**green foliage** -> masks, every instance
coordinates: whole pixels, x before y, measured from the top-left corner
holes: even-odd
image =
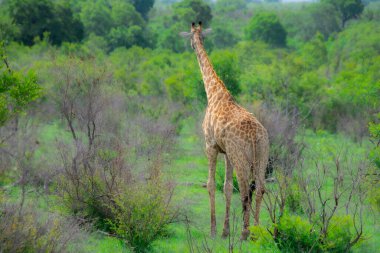
[[[322,1],[333,5],[334,7],[339,13],[341,17],[341,21],[342,27],[344,27],[347,21],[351,19],[359,17],[359,16],[362,12],[364,8],[364,6],[361,0],[324,0]]]
[[[322,119],[323,124],[334,130],[338,119],[336,115],[344,116],[351,115],[356,116],[361,115],[367,118],[369,117],[368,113],[373,110],[375,113],[379,105],[378,95],[380,91],[380,77],[377,70],[380,65],[379,49],[378,45],[380,30],[376,22],[365,22],[354,24],[343,31],[339,35],[331,48],[329,60],[330,64],[329,69],[335,73],[331,81],[331,87],[326,89],[327,97],[323,100],[324,108],[324,115]]]
[[[371,138],[372,142],[374,143],[374,147],[372,151],[371,149],[370,157],[378,169],[380,169],[380,123],[370,122],[369,125],[369,131]],[[378,114],[377,115],[377,119],[380,120],[380,113]]]
[[[18,26],[12,22],[12,20],[7,10],[0,8],[0,41],[6,41],[13,40],[19,36],[20,30]]]
[[[24,75],[22,72],[17,72],[13,71],[9,68],[6,56],[4,47],[1,42],[0,48],[1,52],[0,51],[1,60],[3,61],[3,65],[0,66],[0,126],[4,125],[9,119],[26,109],[27,105],[41,96],[41,87],[37,82],[37,78],[35,74],[31,71]]]
[[[80,15],[86,31],[87,35],[93,34],[105,38],[107,42],[107,50],[110,51],[118,47],[130,47],[134,45],[145,45],[146,41],[143,32],[146,24],[140,13],[136,11],[135,7],[130,2],[120,1],[114,1],[101,0],[97,1],[89,1],[83,4]]]
[[[298,214],[302,214],[303,213],[302,206],[302,197],[300,192],[301,190],[297,184],[292,184],[289,188],[287,193],[287,197],[286,202],[287,202],[287,206],[290,212]]]
[[[376,1],[378,2],[372,2],[365,6],[365,7],[361,16],[364,19],[370,21],[380,21],[380,2]]]
[[[184,0],[182,1],[177,3],[173,5],[174,13],[173,21],[175,21],[187,24],[189,28],[192,22],[195,22],[202,21],[202,22],[206,28],[210,24],[212,17],[211,9],[210,7],[207,3],[202,0]]]
[[[340,30],[339,18],[339,14],[332,5],[326,3],[320,2],[315,3],[311,4],[305,6],[301,9],[285,11],[280,16],[282,23],[286,29],[288,36],[288,46],[298,47],[306,41],[308,41],[314,37],[317,33],[321,33],[326,40],[331,35],[333,35]]]
[[[345,216],[332,216],[330,227],[332,228],[324,239],[320,246],[323,251],[330,252],[343,252],[347,251],[347,247],[350,243],[353,236],[350,230],[353,228],[352,217],[347,215]]]
[[[136,252],[144,252],[149,251],[152,242],[158,238],[164,236],[167,232],[167,225],[174,222],[174,211],[170,205],[171,192],[167,192],[169,189],[164,185],[158,181],[149,182],[145,185],[140,185],[130,188],[115,199],[115,207],[111,210],[114,216],[114,220],[108,220],[111,226],[111,230],[117,235],[124,240],[126,244],[132,248]]]
[[[252,17],[246,29],[246,38],[254,41],[261,40],[271,45],[278,46],[286,46],[286,39],[287,33],[285,29],[282,25],[280,21],[275,13],[267,12],[260,12]]]
[[[250,233],[251,231],[250,239],[252,240],[252,244],[256,247],[254,249],[261,251],[268,252],[278,253],[281,252],[278,247],[274,241],[272,236],[266,228],[262,226],[251,226],[250,229]]]
[[[204,27],[208,27],[210,25],[212,17],[211,8],[207,3],[202,0],[185,0],[180,2],[173,4],[172,11],[165,16],[161,17],[157,17],[160,21],[160,25],[155,27],[151,28],[154,33],[156,33],[157,39],[157,48],[163,48],[170,49],[175,52],[183,52],[189,45],[188,40],[185,41],[179,37],[179,33],[185,31],[190,31],[190,27],[192,22],[203,21]]]
[[[326,238],[322,238],[318,231],[319,227],[312,224],[307,220],[299,216],[294,216],[285,214],[280,220],[278,227],[279,238],[277,243],[282,252],[345,252],[349,245],[353,236],[350,230],[353,228],[352,219],[350,216],[333,216],[331,220],[329,232]],[[269,245],[274,242],[266,241],[266,244]]]
[[[50,35],[50,39],[53,44],[59,45],[64,41],[71,41],[69,42],[80,41],[83,37],[83,25],[79,20],[75,18],[70,7],[60,3],[54,2],[50,0],[11,0],[9,8],[11,17],[20,28],[20,35],[19,40],[28,45],[32,45],[34,41],[35,37],[43,38],[43,34],[47,31]]]
[[[84,24],[86,33],[89,34],[93,33],[99,36],[104,36],[108,33],[112,26],[111,11],[108,6],[107,2],[103,0],[98,1],[89,1],[84,4],[81,10],[80,14],[81,20]]]
[[[223,50],[219,51],[213,51],[211,55],[211,60],[215,70],[218,75],[223,81],[227,88],[233,96],[238,96],[241,91],[239,81],[240,72],[240,68],[238,68],[238,62],[234,54],[228,50]]]
[[[318,246],[319,234],[307,220],[299,216],[287,215],[282,216],[278,225],[278,230],[279,236],[278,241],[278,245],[282,252],[319,252]]]
[[[137,11],[145,18],[149,17],[148,16],[148,13],[151,8],[152,8],[154,4],[154,0],[133,0],[132,2],[136,10]]]

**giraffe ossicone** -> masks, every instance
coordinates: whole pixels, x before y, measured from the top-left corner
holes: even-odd
[[[183,33],[180,35],[191,38],[191,45],[196,54],[203,80],[207,96],[207,107],[206,112],[202,126],[205,138],[206,152],[209,164],[209,173],[207,185],[210,199],[211,227],[211,236],[216,236],[215,195],[215,176],[217,157],[220,152],[225,155],[225,174],[224,191],[226,202],[226,211],[222,236],[226,238],[229,234],[229,221],[231,200],[233,187],[232,183],[233,169],[235,169],[238,181],[243,210],[243,226],[241,238],[245,240],[249,234],[249,222],[252,199],[252,191],[255,190],[255,201],[254,224],[258,226],[259,222],[260,207],[265,189],[265,174],[269,153],[269,143],[267,131],[259,121],[249,112],[237,103],[227,89],[223,82],[217,75],[208,57],[203,45],[202,23],[200,21],[197,27],[193,22],[190,33]]]

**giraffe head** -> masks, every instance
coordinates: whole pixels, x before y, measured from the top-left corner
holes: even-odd
[[[194,22],[191,25],[191,31],[189,32],[181,32],[180,34],[181,36],[186,38],[190,38],[191,46],[194,50],[196,47],[196,46],[198,43],[203,44],[204,37],[209,33],[211,32],[211,28],[210,28],[203,30],[202,29],[202,23],[200,20],[197,27]]]

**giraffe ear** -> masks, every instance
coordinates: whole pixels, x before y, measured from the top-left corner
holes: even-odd
[[[192,33],[188,32],[180,32],[179,35],[184,38],[188,38],[192,36]]]
[[[201,33],[203,37],[205,37],[211,33],[212,31],[212,29],[210,28],[206,28],[208,29],[202,30],[202,33]]]

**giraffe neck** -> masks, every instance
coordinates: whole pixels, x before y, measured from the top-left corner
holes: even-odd
[[[212,100],[216,94],[220,95],[225,94],[229,97],[231,96],[228,91],[222,80],[216,74],[204,48],[202,43],[199,38],[195,40],[195,50],[197,58],[200,68],[207,96],[208,105]],[[223,95],[218,97],[224,97]]]

